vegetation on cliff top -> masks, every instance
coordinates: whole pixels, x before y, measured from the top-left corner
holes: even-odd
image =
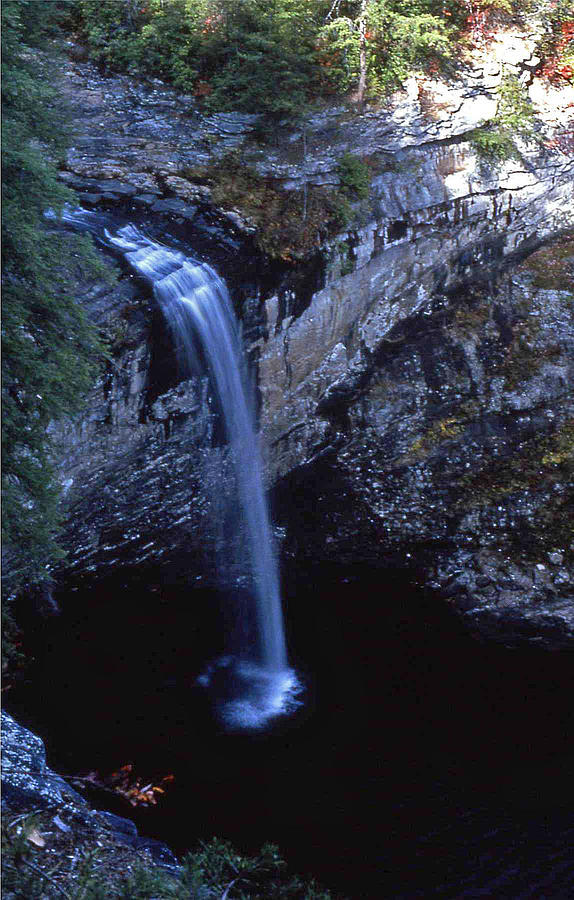
[[[465,20],[465,5],[457,0],[411,0],[407,5],[398,0],[243,0],[136,0],[102,4],[96,0],[78,0],[73,5],[73,24],[86,41],[93,57],[108,69],[162,77],[194,95],[210,110],[262,111],[272,118],[299,114],[306,103],[319,96],[354,90],[376,96],[401,80],[411,66],[449,58],[452,54],[453,22]]]
[[[119,0],[102,4],[99,0],[70,0],[69,24],[85,42],[92,57],[106,70],[160,77],[193,94],[207,110],[239,110],[264,112],[270,120],[299,115],[310,101],[332,95],[350,94],[354,100],[376,99],[399,85],[414,68],[436,72],[457,58],[464,43],[485,44],[497,19],[511,22],[534,13],[543,20],[544,37],[540,45],[546,76],[562,82],[574,79],[574,21],[567,0],[549,0],[541,5],[528,0],[323,0],[187,0]]]

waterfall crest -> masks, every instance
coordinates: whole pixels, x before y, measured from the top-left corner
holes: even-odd
[[[214,662],[200,678],[199,683],[212,690],[220,717],[225,725],[232,728],[259,728],[275,717],[291,712],[298,704],[296,697],[300,690],[296,675],[288,666],[277,566],[263,484],[261,463],[250,393],[244,377],[244,356],[237,324],[226,285],[211,267],[150,239],[131,224],[112,233],[105,228],[106,243],[122,252],[134,270],[151,281],[155,295],[173,335],[182,367],[190,374],[197,371],[199,345],[220,404],[235,472],[241,521],[245,528],[255,605],[255,637],[245,646],[231,646],[228,655]]]

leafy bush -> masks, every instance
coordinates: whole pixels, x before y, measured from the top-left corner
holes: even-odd
[[[359,200],[368,198],[371,178],[369,168],[363,159],[350,153],[346,153],[340,160],[337,167],[337,173],[340,179],[341,189],[348,197]]]
[[[406,4],[398,0],[374,0],[369,5],[368,27],[371,37],[369,41],[369,93],[373,96],[383,95],[403,82],[414,68],[422,67],[431,62],[445,62],[453,56],[455,44],[455,30],[442,15],[436,15],[433,11],[435,4],[422,0],[411,0]]]
[[[316,77],[316,62],[313,42],[316,29],[312,13],[306,0],[248,0],[239,4],[231,0],[150,0],[146,3],[130,2],[102,4],[99,0],[77,0],[75,10],[76,22],[88,45],[94,59],[108,69],[164,78],[182,89],[193,91],[210,109],[220,111],[231,110],[262,111],[272,118],[297,114],[306,102]]]
[[[498,90],[498,109],[493,121],[472,133],[472,140],[480,155],[493,161],[501,161],[518,156],[516,137],[531,141],[535,137],[534,124],[534,112],[525,90],[520,84],[516,76],[506,75]]]
[[[536,48],[536,52],[544,61],[540,74],[557,84],[574,84],[574,12],[570,0],[555,0],[555,2],[544,4],[541,11],[545,30],[545,34]]]
[[[310,100],[324,94],[353,91],[364,77],[368,94],[374,98],[399,85],[413,68],[431,63],[435,66],[453,56],[454,22],[464,21],[465,4],[456,0],[407,0],[281,0],[145,0],[120,0],[101,4],[100,0],[74,0],[74,15],[71,20],[86,40],[93,57],[106,69],[158,76],[194,93],[210,110],[232,110],[261,111],[273,119],[298,115]]]

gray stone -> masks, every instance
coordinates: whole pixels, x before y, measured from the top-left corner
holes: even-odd
[[[564,559],[564,553],[560,551],[554,551],[548,554],[548,558],[550,563],[555,566],[561,565]]]
[[[189,205],[183,201],[176,199],[160,199],[155,202],[152,207],[152,211],[156,213],[160,213],[175,214],[187,219],[193,219],[197,212],[197,207]]]
[[[81,198],[81,203],[90,206],[97,206],[101,201],[104,195],[103,194],[89,193],[82,193]],[[109,197],[111,195],[105,195]]]
[[[495,60],[484,69],[472,69],[451,82],[412,80],[384,106],[357,116],[342,108],[326,108],[308,119],[304,161],[300,127],[264,152],[249,137],[257,118],[185,116],[168,87],[138,88],[127,99],[125,82],[113,76],[103,81],[90,64],[78,64],[83,79],[69,87],[77,106],[76,135],[68,163],[76,178],[124,182],[137,176],[156,179],[178,197],[158,200],[147,181],[135,184],[134,202],[186,219],[208,206],[214,232],[228,238],[254,229],[241,210],[213,210],[207,188],[187,181],[190,168],[210,165],[238,146],[245,164],[295,190],[307,182],[337,184],[340,159],[347,152],[367,157],[374,174],[362,221],[316,248],[316,257],[253,285],[253,304],[244,303],[243,317],[257,371],[268,485],[287,484],[293,472],[304,473],[310,509],[322,509],[302,543],[287,520],[283,553],[377,564],[386,553],[428,554],[427,575],[441,585],[473,633],[517,645],[537,632],[546,645],[566,646],[573,636],[572,604],[556,599],[570,587],[555,580],[572,565],[567,550],[558,572],[544,568],[558,538],[544,535],[546,524],[568,501],[565,477],[538,459],[539,476],[526,449],[543,445],[574,416],[574,326],[567,288],[544,293],[532,285],[532,273],[515,268],[521,255],[573,224],[571,158],[548,147],[521,145],[521,158],[489,166],[476,155],[468,132],[494,116],[503,67]],[[114,300],[88,296],[85,301],[100,323],[118,324],[126,303],[138,305],[146,326],[130,324],[125,344],[79,426],[57,426],[55,437],[73,516],[67,521],[64,538],[69,554],[60,577],[104,575],[120,561],[130,567],[151,560],[169,566],[185,546],[202,561],[191,577],[209,578],[213,544],[205,471],[226,452],[212,447],[213,420],[204,389],[194,382],[154,394],[149,381],[153,345],[145,300],[116,292]],[[547,141],[566,110],[556,107],[547,115],[540,100],[540,138]],[[511,50],[516,65],[531,59],[533,42],[525,39]],[[525,530],[537,549],[521,559],[513,540]],[[86,112],[89,95],[105,128],[98,139]],[[326,505],[317,498],[314,477],[331,491]]]
[[[45,749],[42,740],[27,729],[18,724],[10,715],[2,711],[1,717],[2,729],[2,801],[15,811],[23,811],[60,805],[64,802],[64,795],[72,790],[47,767]]]
[[[133,202],[139,205],[151,207],[156,203],[158,199],[156,194],[146,193],[148,194],[139,194],[133,197]]]
[[[110,192],[119,195],[132,196],[137,192],[137,188],[133,185],[124,183],[117,180],[104,180],[98,182],[93,186],[102,192]]]

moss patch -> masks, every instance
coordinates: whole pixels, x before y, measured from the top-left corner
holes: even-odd
[[[432,424],[431,427],[412,444],[408,452],[408,456],[414,456],[420,459],[427,455],[437,446],[443,443],[454,439],[464,432],[466,424],[458,418],[452,416],[440,420]]]
[[[461,514],[473,509],[492,508],[514,494],[533,497],[537,495],[544,498],[534,502],[530,513],[520,518],[520,526],[508,533],[509,550],[524,560],[539,560],[550,551],[560,547],[564,551],[566,566],[574,562],[574,524],[572,518],[574,499],[574,419],[569,419],[559,426],[553,434],[545,437],[535,437],[519,446],[513,454],[503,460],[488,460],[481,469],[461,478],[458,483],[459,492],[455,507]]]
[[[551,290],[565,290],[574,293],[574,234],[570,234],[564,238],[540,249],[528,257],[524,264],[525,268],[532,274],[534,286],[540,289]]]
[[[475,335],[489,320],[491,316],[491,308],[487,302],[484,302],[484,295],[473,295],[469,290],[468,300],[458,305],[454,311],[452,324],[450,327],[455,333],[467,337]]]
[[[237,155],[231,154],[214,166],[187,170],[181,174],[191,182],[207,185],[211,188],[213,201],[218,206],[226,210],[236,209],[257,229],[255,242],[260,250],[272,257],[279,257],[287,261],[296,261],[315,249],[353,220],[354,214],[352,206],[340,192],[308,184],[307,190],[290,191],[282,190],[278,180],[261,176],[254,170],[244,165]]]
[[[479,471],[463,477],[459,483],[465,494],[460,502],[466,507],[486,506],[496,502],[500,497],[517,491],[536,490],[549,486],[552,482],[566,480],[574,476],[574,419],[569,419],[555,430],[552,435],[545,437],[536,437],[524,443],[507,459],[490,461]]]

